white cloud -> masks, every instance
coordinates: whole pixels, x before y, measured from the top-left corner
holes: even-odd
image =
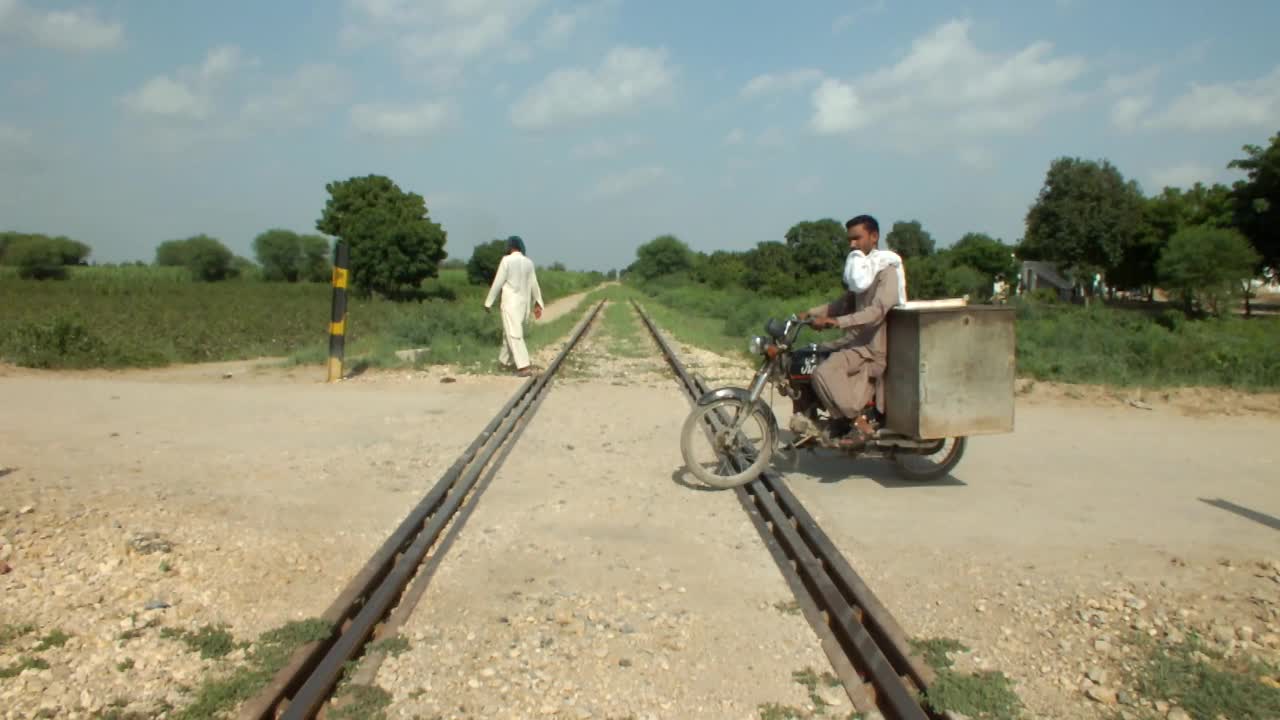
[[[633,192],[671,178],[670,173],[666,168],[659,166],[646,166],[632,169],[607,176],[598,181],[595,186],[589,194],[596,197],[608,197]]]
[[[746,83],[740,92],[741,97],[752,98],[765,95],[800,90],[819,83],[823,77],[820,70],[807,68],[780,73],[767,73],[756,76]]]
[[[734,128],[727,134],[723,142],[728,145],[737,145],[743,143],[746,138],[746,132],[739,128]]]
[[[1148,95],[1124,97],[1115,102],[1112,107],[1111,116],[1112,123],[1117,127],[1124,130],[1131,130],[1137,128],[1140,120],[1152,104],[1152,98]]]
[[[554,10],[544,23],[539,39],[544,46],[561,47],[582,26],[603,15],[616,9],[622,0],[598,0],[579,5],[567,11],[558,9]]]
[[[173,75],[163,74],[150,79],[137,89],[123,97],[122,101],[127,108],[138,114],[177,118],[182,117],[200,120],[209,117],[214,109],[213,96],[220,85],[239,70],[257,62],[244,59],[239,48],[231,45],[221,45],[210,49],[202,63],[197,67],[181,67]]]
[[[145,132],[134,134],[148,151],[176,152],[204,142],[239,140],[265,131],[297,128],[311,123],[320,112],[345,102],[350,86],[349,75],[334,64],[306,63],[286,73],[266,75],[249,70],[261,64],[256,59],[248,58],[236,46],[222,45],[210,49],[200,63],[182,67],[171,73],[153,77],[136,89],[120,98],[122,105],[134,115],[149,121]]]
[[[894,133],[899,143],[914,142],[913,138],[927,136],[943,142],[946,130],[975,134],[1031,130],[1055,111],[1079,103],[1081,98],[1070,92],[1070,86],[1086,69],[1082,57],[1054,57],[1050,43],[1036,42],[1006,56],[985,52],[976,47],[970,37],[971,22],[956,20],[944,24],[914,41],[908,54],[897,63],[848,81],[826,78],[813,93],[812,127],[821,134],[846,134],[877,124]],[[863,98],[875,98],[874,102],[863,102]]]
[[[615,139],[598,139],[575,146],[572,151],[573,156],[583,158],[613,158],[625,150],[640,145],[643,140],[636,134],[632,133]]]
[[[813,93],[813,102],[815,110],[811,125],[817,132],[825,134],[845,133],[862,128],[868,124],[869,118],[853,88],[839,80],[825,79]]]
[[[1149,174],[1154,187],[1163,189],[1165,187],[1189,188],[1197,182],[1211,183],[1220,174],[1212,168],[1194,163],[1185,163],[1177,165],[1154,170]]]
[[[961,163],[974,170],[988,170],[994,167],[995,163],[995,157],[991,151],[983,147],[974,145],[970,145],[959,147],[956,151],[956,157]]]
[[[393,47],[402,62],[410,66],[417,76],[438,82],[456,80],[468,64],[504,50],[506,59],[518,61],[528,54],[511,43],[515,33],[542,4],[545,0],[347,0],[349,19],[340,34],[342,44],[349,48],[377,45]]]
[[[425,101],[420,103],[399,105],[375,104],[358,104],[351,109],[351,121],[353,126],[362,133],[392,139],[425,137],[433,134],[444,128],[453,117],[453,106],[445,101]]]
[[[9,148],[30,146],[32,140],[32,133],[28,130],[14,126],[5,124],[0,124],[0,147]]]
[[[240,108],[239,119],[244,132],[268,128],[289,128],[307,124],[315,113],[327,107],[334,107],[344,103],[351,84],[349,75],[333,63],[307,63],[286,75],[272,79],[265,91],[251,95],[244,100]]]
[[[164,74],[148,80],[145,84],[124,98],[124,103],[133,111],[140,114],[201,119],[209,115],[211,108],[210,98],[195,91],[185,83],[173,79]]]
[[[552,72],[541,82],[526,92],[511,108],[511,121],[515,126],[525,128],[542,128],[628,112],[663,97],[674,85],[677,71],[668,61],[666,50],[619,46],[610,50],[598,67],[592,69],[579,67],[563,68]]]
[[[833,23],[833,33],[840,33],[850,28],[863,16],[878,14],[885,9],[885,0],[876,0],[862,7],[841,15]]]
[[[1172,101],[1166,109],[1147,120],[1148,127],[1188,130],[1214,130],[1271,128],[1280,122],[1280,65],[1267,74],[1252,80],[1211,84],[1193,83],[1189,90]]]
[[[93,8],[75,8],[59,10],[37,10],[30,8],[21,0],[0,0],[0,35],[15,36],[26,44],[69,52],[89,52],[115,49],[123,45],[124,31],[123,24],[117,21],[108,21],[100,19]]]

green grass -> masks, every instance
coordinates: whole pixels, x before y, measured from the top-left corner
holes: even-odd
[[[1267,317],[1188,320],[1175,310],[1159,314],[1112,308],[1099,303],[1087,307],[1021,300],[1012,303],[1016,310],[1016,351],[1019,376],[1039,380],[1120,387],[1164,388],[1179,387],[1224,387],[1250,392],[1280,389],[1280,318]],[[653,284],[642,288],[630,287],[657,323],[683,343],[698,346],[747,363],[754,360],[745,349],[749,337],[763,332],[764,322],[815,306],[836,296],[811,295],[788,300],[756,296],[741,289],[715,290],[704,286]],[[837,337],[835,329],[820,333],[803,330],[800,342],[820,341]]]
[[[323,363],[327,353],[332,291],[328,284],[233,281],[218,283],[192,283],[180,268],[74,268],[68,281],[31,281],[17,279],[13,272],[0,273],[0,358],[20,365],[39,368],[117,368],[289,356],[294,362]],[[423,302],[398,303],[374,299],[349,298],[345,354],[349,364],[363,359],[373,364],[394,362],[394,350],[425,346],[433,347],[427,363],[479,361],[487,347],[496,355],[501,325],[497,312],[487,316],[481,307],[488,288],[470,284],[462,270],[443,270],[439,278],[423,283],[432,296]],[[589,288],[593,278],[586,273],[540,270],[539,279],[546,303]],[[544,334],[548,328],[536,326],[530,335]]]
[[[26,670],[33,668],[39,670],[49,669],[49,664],[42,659],[28,656],[23,656],[14,664],[6,668],[0,668],[0,679],[8,679],[16,677]]]
[[[261,635],[252,646],[245,664],[225,674],[210,678],[195,691],[194,701],[172,716],[177,720],[211,720],[222,717],[262,689],[287,662],[293,651],[306,643],[326,638],[331,630],[320,620],[313,620],[295,621]]]
[[[1023,706],[1015,691],[1013,681],[1000,671],[987,671],[974,674],[959,673],[954,670],[952,661],[947,657],[947,652],[968,651],[960,641],[948,638],[912,639],[911,646],[913,651],[920,654],[937,673],[937,678],[924,694],[924,699],[928,706],[939,712],[949,711],[962,714],[976,720],[1017,720],[1023,717]]]
[[[1236,656],[1229,659],[1206,645],[1192,632],[1185,643],[1170,646],[1160,645],[1143,633],[1133,633],[1133,642],[1144,652],[1144,661],[1134,676],[1137,692],[1153,700],[1163,700],[1181,707],[1195,719],[1226,717],[1236,720],[1257,720],[1280,717],[1280,689],[1264,684],[1261,677],[1280,678],[1280,668],[1243,656]]]
[[[6,646],[10,643],[35,631],[36,627],[31,624],[23,624],[21,625],[4,625],[0,626],[0,649]]]
[[[653,351],[645,344],[649,341],[638,317],[628,301],[621,299],[613,302],[603,310],[604,322],[602,328],[608,351],[614,355],[627,358],[638,358],[650,356]]]
[[[246,645],[237,643],[225,626],[205,625],[195,632],[170,628],[163,628],[160,633],[163,638],[179,640],[186,644],[191,651],[200,653],[201,658],[208,659],[224,657],[239,647]]]

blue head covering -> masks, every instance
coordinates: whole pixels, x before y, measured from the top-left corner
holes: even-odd
[[[507,240],[508,249],[509,248],[517,250],[523,254],[526,254],[524,242],[518,235],[511,235]]]

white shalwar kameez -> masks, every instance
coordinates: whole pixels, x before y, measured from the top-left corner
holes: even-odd
[[[545,307],[537,279],[533,261],[518,251],[513,251],[502,258],[485,302],[485,307],[490,308],[500,292],[504,339],[499,355],[499,363],[505,366],[513,363],[517,369],[524,369],[530,362],[523,335],[524,325],[529,319],[534,304]]]

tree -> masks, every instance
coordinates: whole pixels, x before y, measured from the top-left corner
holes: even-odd
[[[329,282],[332,277],[332,247],[330,241],[323,236],[314,234],[300,234],[298,238],[301,254],[298,270],[299,279],[304,282]]]
[[[1235,221],[1240,231],[1249,239],[1260,258],[1258,270],[1263,268],[1280,269],[1280,134],[1270,137],[1270,144],[1265,149],[1256,145],[1247,145],[1242,148],[1247,157],[1233,160],[1228,164],[1228,168],[1245,170],[1247,179],[1237,181],[1232,187],[1232,196],[1235,206]]]
[[[742,286],[747,274],[747,267],[744,253],[717,250],[708,255],[700,255],[694,273],[694,277],[698,282],[706,284],[713,288],[718,289]]]
[[[1037,200],[1027,214],[1023,252],[1055,263],[1091,294],[1093,275],[1111,273],[1120,266],[1126,249],[1141,236],[1144,198],[1135,182],[1125,180],[1118,170],[1107,161],[1092,161],[1062,157],[1052,162]]]
[[[1162,253],[1158,267],[1159,275],[1164,287],[1177,295],[1183,302],[1188,311],[1192,311],[1194,302],[1215,315],[1225,313],[1231,298],[1246,294],[1260,257],[1245,236],[1236,230],[1198,226],[1178,230]]]
[[[948,254],[952,263],[958,266],[967,266],[982,274],[986,279],[989,292],[996,281],[1001,281],[1010,284],[1015,283],[1019,275],[1019,264],[1013,255],[1013,248],[983,233],[967,233],[949,249]]]
[[[491,284],[501,261],[507,250],[507,241],[500,239],[495,239],[488,242],[477,244],[474,249],[470,259],[467,263],[467,276],[470,283],[487,287]]]
[[[315,228],[320,232],[338,238],[349,247],[351,287],[354,294],[366,297],[374,293],[392,299],[420,298],[422,281],[438,276],[439,265],[447,255],[444,249],[448,236],[440,225],[430,220],[423,197],[415,193],[406,193],[386,176],[369,175],[325,184],[330,197]]]
[[[744,259],[746,268],[744,281],[747,288],[755,292],[778,297],[791,297],[797,295],[801,287],[798,282],[799,268],[794,257],[785,243],[774,241],[759,242],[754,250],[747,252]]]
[[[222,242],[203,233],[186,239],[165,241],[157,247],[156,264],[162,266],[178,266],[188,268],[193,279],[197,281],[221,281],[235,276],[234,255]]]
[[[802,221],[792,226],[785,234],[784,240],[792,255],[797,274],[804,276],[830,276],[841,268],[849,251],[848,245],[847,232],[841,223],[831,217],[814,221]]]
[[[935,250],[935,242],[931,235],[924,230],[920,222],[916,220],[895,222],[885,239],[889,248],[905,259],[915,257],[925,257],[933,254]]]
[[[187,240],[188,266],[194,280],[211,282],[224,280],[234,275],[233,266],[234,254],[217,239],[201,234]]]
[[[91,248],[86,244],[64,236],[53,237],[48,235],[11,232],[0,233],[0,264],[11,265],[20,265],[24,262],[34,262],[33,258],[40,257],[59,266],[87,265],[86,259],[91,253]]]
[[[256,259],[263,269],[263,278],[268,281],[283,281],[293,283],[299,279],[299,272],[302,265],[302,250],[298,234],[292,231],[278,228],[268,230],[256,236],[252,244]]]
[[[657,237],[637,248],[637,260],[628,268],[628,272],[633,272],[644,282],[664,276],[690,272],[693,268],[694,254],[686,244],[673,235],[668,234]]]
[[[1141,230],[1134,242],[1125,249],[1121,262],[1108,276],[1109,282],[1114,286],[1124,289],[1141,289],[1149,300],[1153,298],[1155,286],[1158,282],[1157,264],[1164,249],[1173,235],[1183,228],[1196,226],[1226,228],[1232,225],[1234,207],[1229,188],[1219,183],[1208,187],[1197,182],[1191,189],[1185,191],[1172,187],[1165,187],[1160,194],[1145,200]]]
[[[68,275],[63,255],[55,242],[37,240],[22,240],[9,245],[6,250],[7,263],[18,267],[18,276],[23,279],[48,280],[66,280]]]

